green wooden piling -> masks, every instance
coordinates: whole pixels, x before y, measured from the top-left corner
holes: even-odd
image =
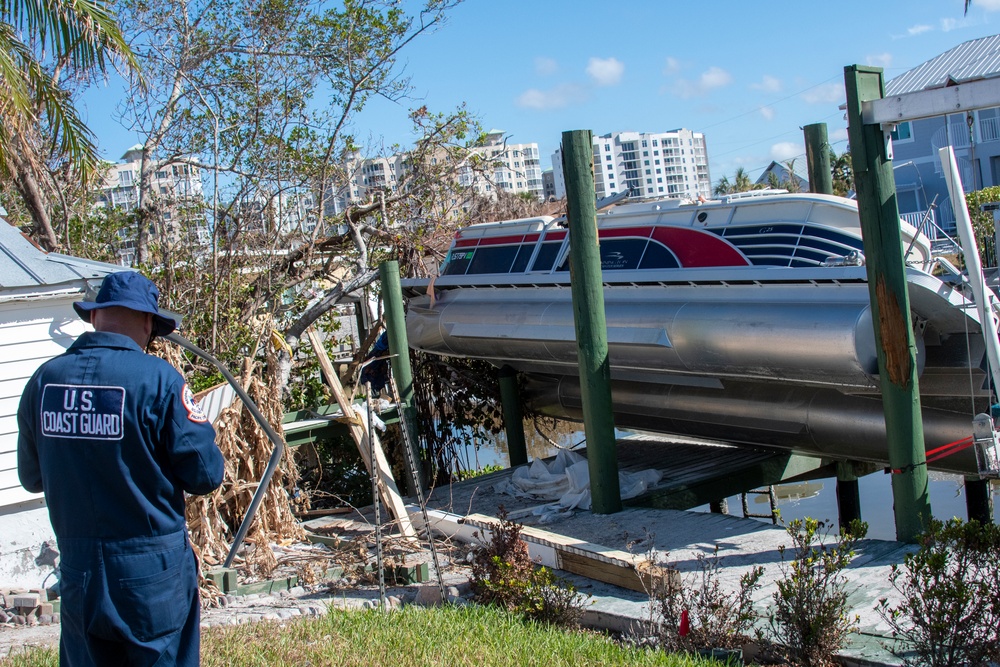
[[[421,458],[416,448],[418,437],[414,399],[413,379],[406,331],[398,262],[393,260],[380,263],[379,268],[389,349],[392,356],[390,360],[393,375],[402,402],[400,418],[406,420],[406,426],[413,440],[403,445],[411,447],[412,460],[417,468],[415,472],[406,461],[407,471],[406,487],[408,495],[416,495],[418,483],[422,492],[426,489],[426,481],[420,464]]]
[[[505,364],[498,372],[502,406],[504,426],[507,439],[509,462],[511,467],[527,463],[528,460],[522,412],[516,370]]]
[[[858,477],[852,463],[840,461],[836,463],[837,479],[836,493],[838,509],[838,522],[841,530],[847,529],[853,520],[862,520]]]
[[[570,245],[570,264],[572,299],[578,350],[578,358],[593,512],[599,514],[615,513],[622,510],[610,383],[610,372],[599,241],[597,232],[593,162],[592,135],[590,130],[563,131],[562,140]]]
[[[845,68],[849,134],[875,333],[890,466],[893,470],[892,481],[897,540],[913,543],[931,519],[923,432],[917,375],[915,338],[912,330],[894,179],[884,134],[879,126],[862,124],[862,102],[883,98],[884,92],[882,69],[853,65]]]
[[[816,193],[833,195],[833,188],[827,127],[826,123],[818,123],[803,126],[809,182],[811,192]]]

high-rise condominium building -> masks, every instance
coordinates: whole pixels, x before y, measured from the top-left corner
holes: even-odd
[[[662,197],[696,199],[700,196],[708,198],[712,195],[706,144],[704,134],[685,129],[659,133],[616,132],[594,137],[594,171],[596,196],[600,198],[630,190],[634,197]],[[552,157],[556,198],[567,196],[560,149]]]

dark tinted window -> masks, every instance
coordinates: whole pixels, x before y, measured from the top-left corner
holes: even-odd
[[[478,274],[509,273],[511,266],[519,248],[517,245],[508,245],[504,246],[481,246],[477,249],[466,274]]]
[[[647,239],[608,239],[600,241],[601,265],[602,270],[628,270],[637,269],[647,244]]]
[[[521,246],[519,249],[510,272],[513,273],[522,273],[526,270],[527,266],[535,247],[535,243],[528,243]]]
[[[660,243],[656,241],[650,241],[647,247],[639,268],[644,269],[673,268],[678,268],[679,264],[676,257],[670,250]]]
[[[549,271],[551,270],[563,242],[561,241],[543,243],[531,268],[531,271]]]
[[[473,257],[475,250],[473,249],[457,248],[452,250],[446,263],[442,275],[464,275]]]

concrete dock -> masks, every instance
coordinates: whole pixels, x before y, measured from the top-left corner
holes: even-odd
[[[600,516],[585,510],[547,516],[542,526],[532,508],[541,502],[534,498],[512,496],[498,491],[514,472],[509,469],[433,491],[427,506],[459,515],[478,514],[496,517],[501,506],[524,526],[534,525],[557,535],[647,557],[678,569],[684,581],[692,581],[701,568],[699,555],[720,557],[719,580],[724,590],[737,591],[740,577],[754,566],[764,567],[763,585],[754,597],[763,628],[776,589],[775,582],[782,578],[785,567],[780,548],[792,548],[791,538],[783,527],[753,519],[691,511],[629,507],[618,513]],[[845,663],[861,665],[901,665],[903,661],[886,647],[892,643],[890,629],[874,609],[881,598],[900,599],[888,580],[892,564],[899,564],[915,547],[891,541],[864,539],[857,545],[855,558],[844,572],[852,614],[859,616],[858,629],[841,655]],[[569,574],[565,575],[582,591],[593,598],[587,614],[591,622],[613,630],[637,627],[650,619],[649,595]],[[785,551],[785,561],[793,558],[790,551]]]

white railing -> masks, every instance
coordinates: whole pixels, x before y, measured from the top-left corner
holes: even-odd
[[[1000,119],[994,117],[990,118],[979,118],[979,133],[981,142],[988,142],[1000,140]]]
[[[900,216],[904,221],[913,226],[918,228],[921,233],[931,240],[937,240],[940,233],[936,224],[935,210],[921,211],[900,214]]]

